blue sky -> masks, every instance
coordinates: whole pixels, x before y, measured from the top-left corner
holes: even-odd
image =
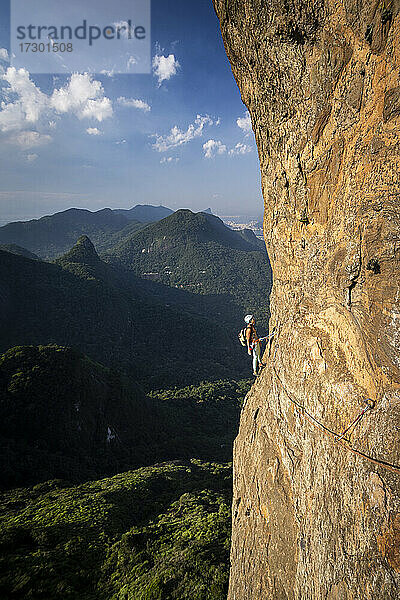
[[[78,74],[57,76],[35,75],[11,68],[6,58],[9,51],[8,3],[2,1],[0,11],[0,221],[37,217],[74,206],[94,210],[105,207],[128,208],[136,204],[162,204],[173,209],[186,208],[201,210],[210,206],[219,215],[262,214],[262,204],[258,158],[252,131],[226,56],[211,0],[152,0],[151,41],[153,68],[152,74]]]

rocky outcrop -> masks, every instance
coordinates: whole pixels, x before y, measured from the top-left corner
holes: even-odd
[[[400,27],[399,2],[388,0],[214,0],[228,57],[251,118],[259,152],[265,208],[264,230],[274,278],[271,302],[271,324],[277,332],[266,353],[267,366],[245,401],[234,457],[234,489],[230,600],[304,599],[394,599],[400,596],[400,183]],[[343,439],[338,436],[367,409]]]

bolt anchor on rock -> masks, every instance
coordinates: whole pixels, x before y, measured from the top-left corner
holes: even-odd
[[[342,433],[339,437],[337,437],[335,441],[337,442],[343,439],[346,434],[359,423],[368,410],[372,410],[375,406],[375,401],[369,398],[368,398],[363,401],[366,403],[366,406],[362,411],[356,418]]]

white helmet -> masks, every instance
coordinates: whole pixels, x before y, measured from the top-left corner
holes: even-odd
[[[248,325],[254,318],[254,316],[250,314],[245,316],[244,320]]]

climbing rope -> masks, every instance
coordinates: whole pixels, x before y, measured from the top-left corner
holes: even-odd
[[[362,412],[345,431],[340,434],[332,430],[320,422],[308,412],[306,408],[293,398],[286,389],[282,381],[273,364],[272,363],[272,368],[277,378],[280,382],[283,390],[289,399],[303,414],[305,418],[324,433],[334,437],[335,441],[349,451],[371,462],[395,473],[400,473],[400,466],[390,463],[386,461],[374,458],[353,447],[350,440],[344,437],[347,432],[360,421],[367,411],[372,409],[373,405],[373,401],[369,399],[366,399],[367,405]]]
[[[367,405],[363,410],[349,426],[344,430],[342,434],[337,440],[338,441],[339,441],[344,438],[345,434],[347,433],[358,424],[367,411],[372,409],[373,408],[375,404],[373,400],[368,398],[365,401]]]
[[[365,400],[366,406],[361,412],[343,432],[337,433],[319,421],[299,402],[288,392],[274,365],[274,361],[279,344],[276,344],[273,358],[271,362],[271,366],[274,373],[281,385],[283,390],[288,398],[311,424],[322,431],[326,435],[333,437],[335,441],[347,450],[379,466],[396,473],[400,473],[400,466],[388,462],[383,460],[374,458],[367,454],[353,447],[350,439],[346,435],[359,423],[366,413],[374,408],[375,402],[369,398]]]

